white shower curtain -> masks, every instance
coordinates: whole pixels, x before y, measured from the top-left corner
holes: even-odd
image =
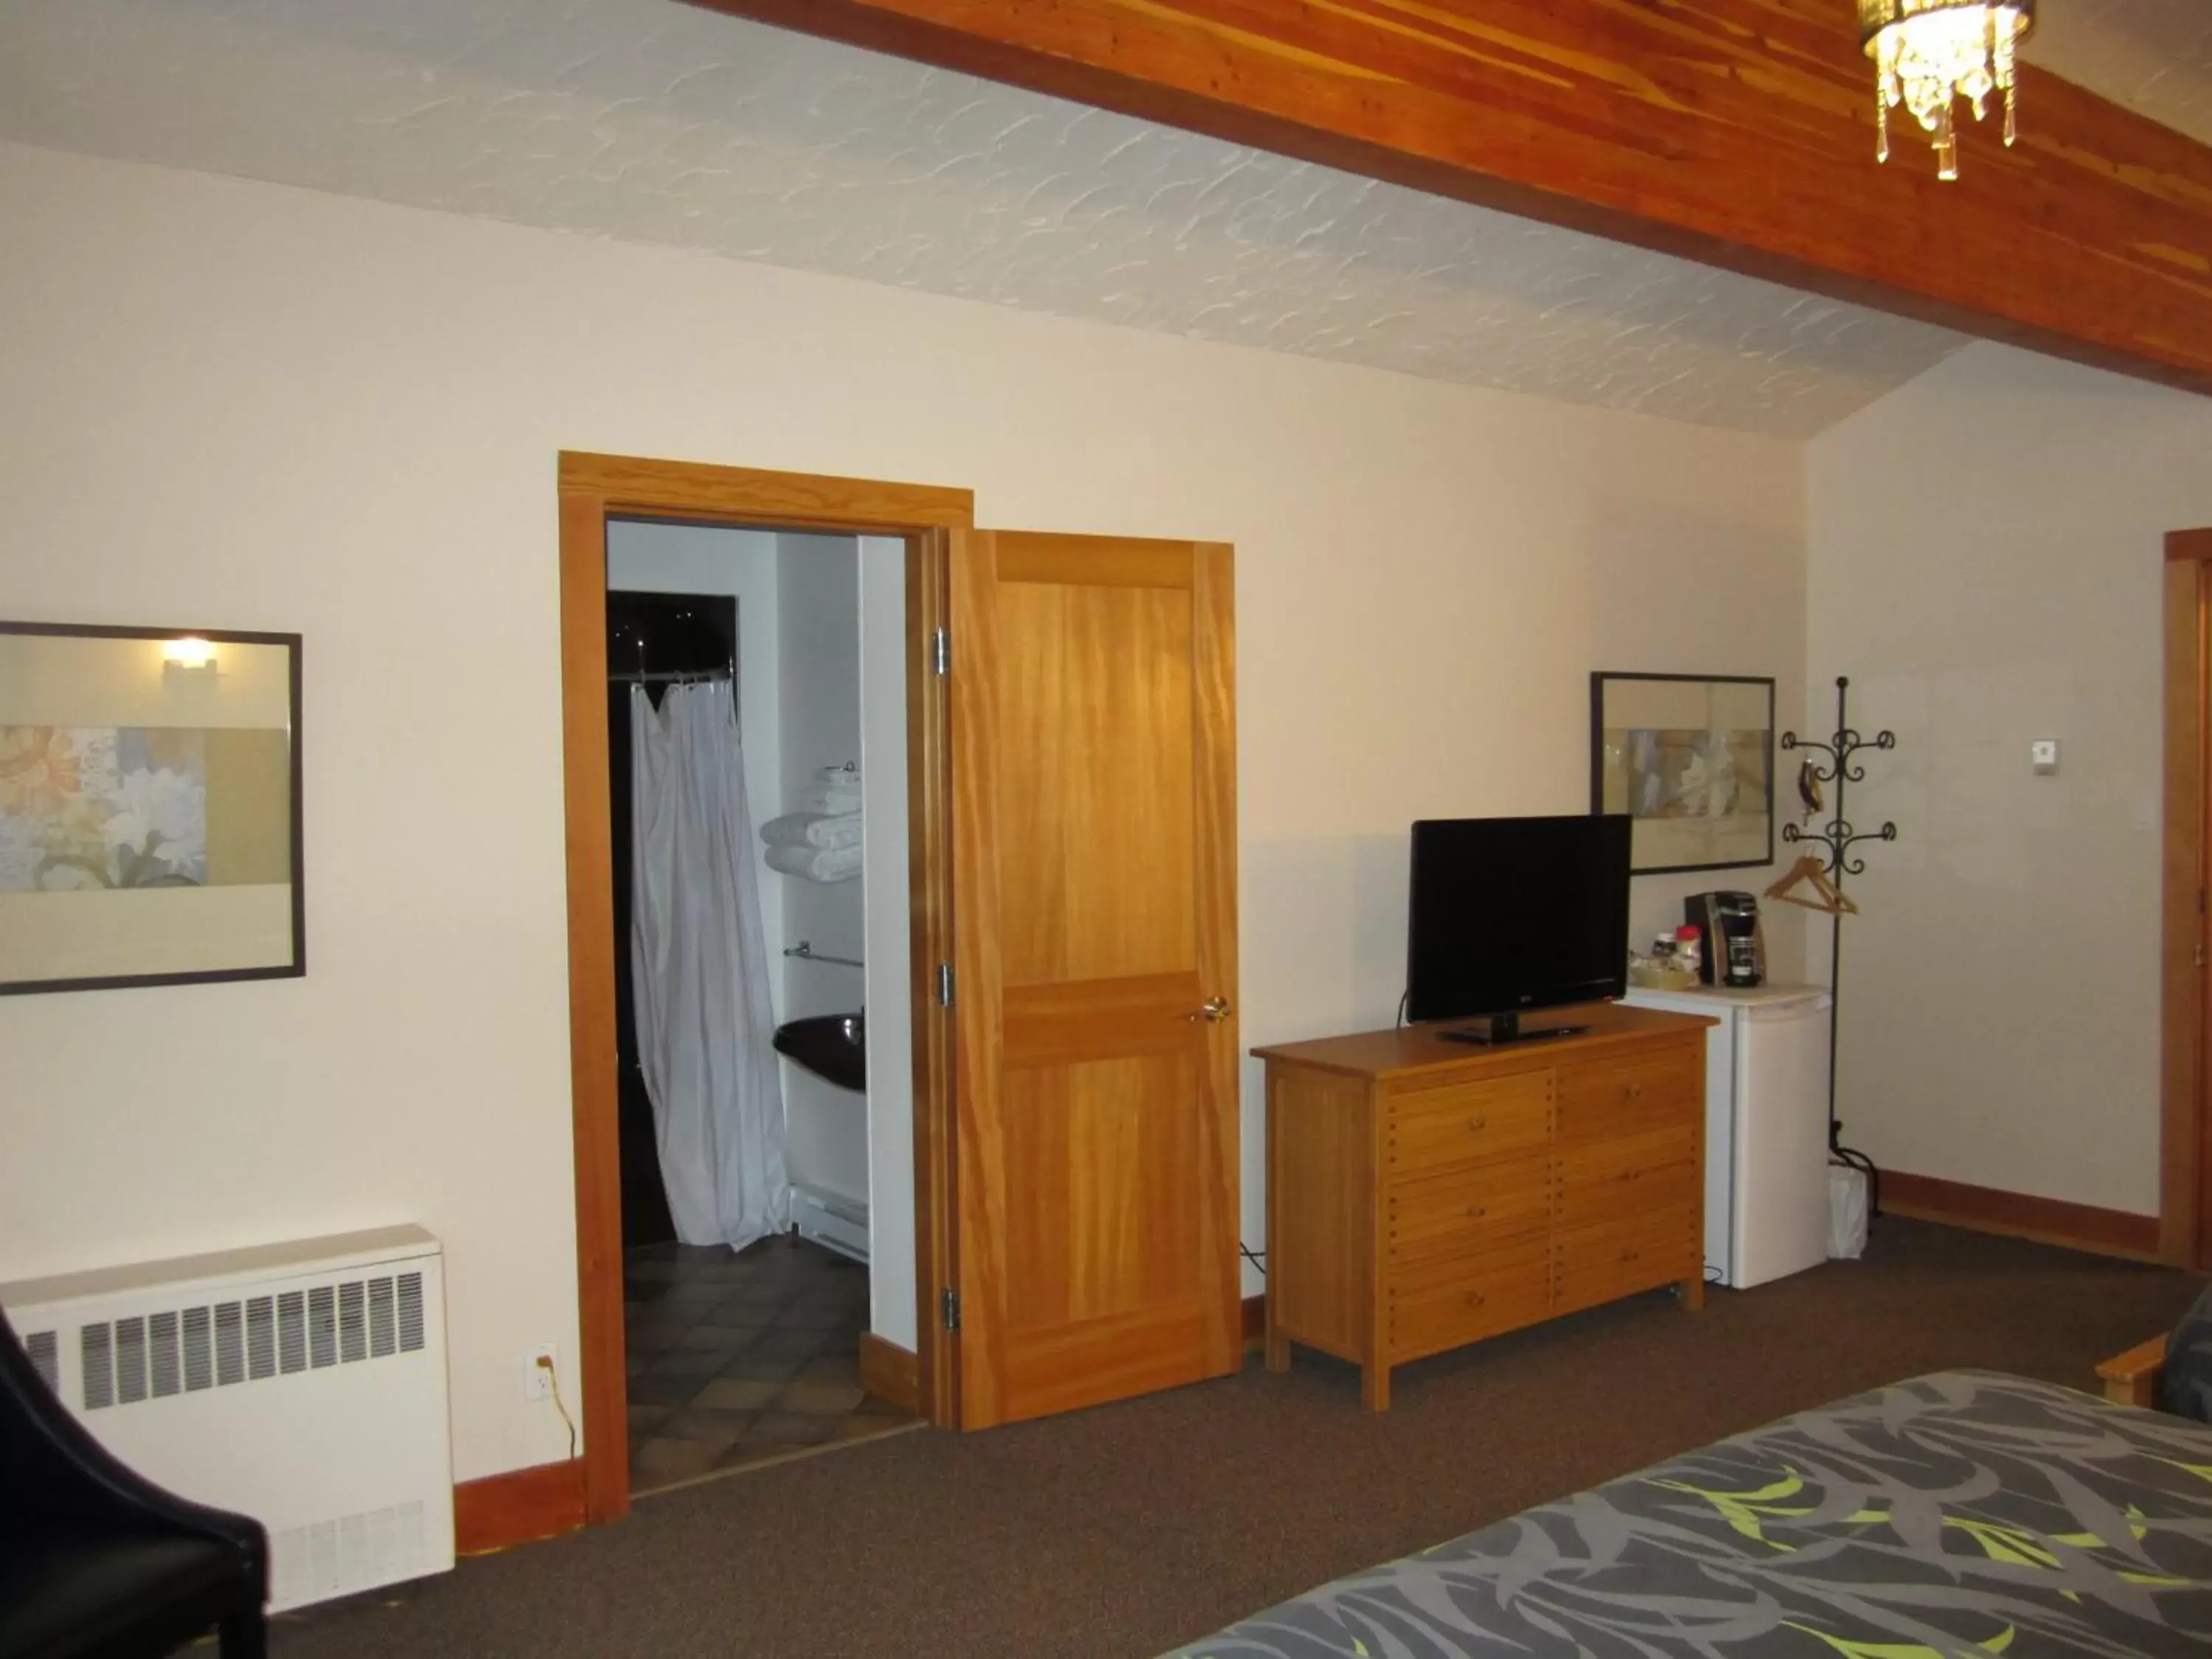
[[[654,1112],[660,1167],[675,1226],[683,1243],[742,1247],[787,1224],[788,1206],[779,1075],[774,1054],[761,904],[732,685],[725,680],[668,686],[657,713],[642,687],[632,688],[634,891],[631,964],[640,1060]]]

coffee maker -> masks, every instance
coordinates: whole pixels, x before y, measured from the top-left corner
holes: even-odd
[[[1700,976],[1704,983],[1735,988],[1757,987],[1764,982],[1764,950],[1756,897],[1747,891],[1713,891],[1690,896],[1685,902],[1685,921],[1701,929]]]

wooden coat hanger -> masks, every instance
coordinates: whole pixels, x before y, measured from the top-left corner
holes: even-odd
[[[1821,860],[1811,854],[1801,855],[1790,870],[1765,890],[1765,896],[1830,915],[1859,913],[1857,905],[1831,880]],[[1800,888],[1810,887],[1813,896],[1802,896]]]

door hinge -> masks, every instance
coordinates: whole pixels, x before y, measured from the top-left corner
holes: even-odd
[[[947,1287],[941,1292],[940,1304],[941,1323],[944,1329],[950,1332],[957,1332],[960,1328],[960,1298],[957,1291]]]
[[[949,674],[950,651],[948,629],[941,626],[934,629],[932,647],[933,671],[939,677]]]
[[[952,965],[948,962],[939,962],[937,975],[937,999],[940,1006],[951,1007],[954,1000],[954,983]]]

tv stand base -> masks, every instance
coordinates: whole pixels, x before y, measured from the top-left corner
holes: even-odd
[[[1437,1035],[1443,1040],[1480,1046],[1494,1046],[1578,1036],[1590,1030],[1587,1024],[1523,1029],[1516,1013],[1504,1013],[1483,1018],[1468,1025],[1440,1030]]]

